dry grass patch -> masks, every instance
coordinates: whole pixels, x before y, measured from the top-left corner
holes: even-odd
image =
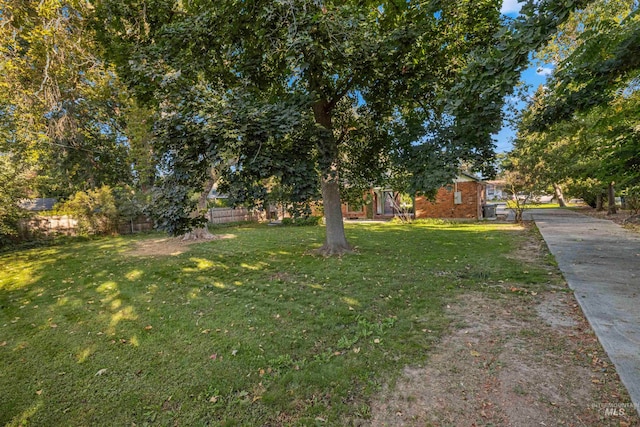
[[[213,238],[198,240],[184,240],[179,237],[174,237],[154,238],[137,241],[132,249],[128,253],[129,255],[141,257],[166,256],[176,256],[188,251],[190,246],[207,242],[214,240],[229,239],[237,237],[232,234],[215,234]]]
[[[580,425],[623,426],[638,425],[639,420],[636,413],[628,410],[623,417],[605,414],[606,407],[630,402],[615,372],[571,294],[560,292],[548,292],[534,296],[499,295],[496,299],[476,292],[463,295],[448,308],[448,313],[460,327],[444,338],[422,366],[406,367],[402,376],[394,386],[386,386],[373,405],[372,425],[398,426],[499,425],[510,426],[557,425]]]

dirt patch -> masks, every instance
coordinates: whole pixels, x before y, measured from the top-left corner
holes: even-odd
[[[539,234],[533,231],[534,226],[530,221],[525,223],[521,224],[522,229],[526,229],[526,234],[527,238],[515,249],[508,254],[506,258],[518,260],[525,263],[538,265],[540,264],[544,264],[544,258],[548,253],[548,252],[545,242]]]
[[[386,386],[373,404],[371,425],[378,426],[561,426],[625,426],[640,425],[640,421],[614,369],[582,314],[571,293],[550,291],[535,295],[498,294],[488,295],[477,293],[465,294],[447,309],[455,325],[464,325],[447,336],[430,355],[424,366],[406,367],[401,378],[392,386]]]
[[[170,238],[169,237],[163,238],[147,239],[136,242],[136,246],[127,253],[133,256],[147,257],[158,256],[177,256],[187,251],[191,245],[203,243],[213,240],[235,238],[236,236],[232,234],[221,234],[219,235],[214,235],[214,238],[198,240],[184,240],[180,237]]]

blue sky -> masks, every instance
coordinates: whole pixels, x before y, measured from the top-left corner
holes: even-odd
[[[534,92],[540,84],[544,84],[546,80],[546,76],[550,73],[551,69],[546,67],[540,67],[537,65],[532,65],[522,73],[521,78],[524,82],[530,86],[530,92]],[[500,132],[496,136],[497,144],[496,151],[500,153],[510,151],[512,148],[512,139],[515,135],[515,130],[505,124]],[[518,0],[503,0],[501,11],[504,14],[508,16],[514,17],[519,13],[521,6],[518,2]]]

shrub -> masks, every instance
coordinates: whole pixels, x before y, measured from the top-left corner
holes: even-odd
[[[316,226],[322,223],[322,217],[318,216],[307,216],[309,217],[287,218],[282,218],[282,225],[287,226]]]
[[[27,179],[26,174],[18,168],[8,155],[0,153],[0,248],[11,245],[20,239],[20,224],[22,220],[30,215],[26,210],[20,207],[20,201],[27,197],[26,187]]]
[[[113,233],[117,228],[118,213],[113,192],[109,186],[104,186],[98,189],[78,192],[67,201],[61,204],[57,208],[58,212],[73,216],[78,222],[77,232],[81,235],[97,235]]]
[[[634,214],[638,214],[640,211],[640,184],[632,187],[627,188],[624,192],[624,196],[627,209],[628,209]]]

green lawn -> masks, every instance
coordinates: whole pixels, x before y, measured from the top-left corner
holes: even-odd
[[[236,237],[193,245],[187,252],[175,256],[135,257],[129,252],[141,240],[159,237],[152,235],[91,240],[0,254],[0,277],[0,425],[278,425],[346,424],[370,416],[369,398],[401,372],[403,366],[426,363],[430,351],[450,325],[444,309],[459,293],[471,290],[500,291],[496,285],[535,289],[557,278],[540,268],[504,256],[524,239],[527,231],[505,224],[450,224],[434,222],[408,225],[388,224],[347,224],[348,240],[358,248],[357,254],[327,259],[308,254],[308,250],[320,246],[323,238],[323,227],[272,227],[256,225],[219,229]]]

